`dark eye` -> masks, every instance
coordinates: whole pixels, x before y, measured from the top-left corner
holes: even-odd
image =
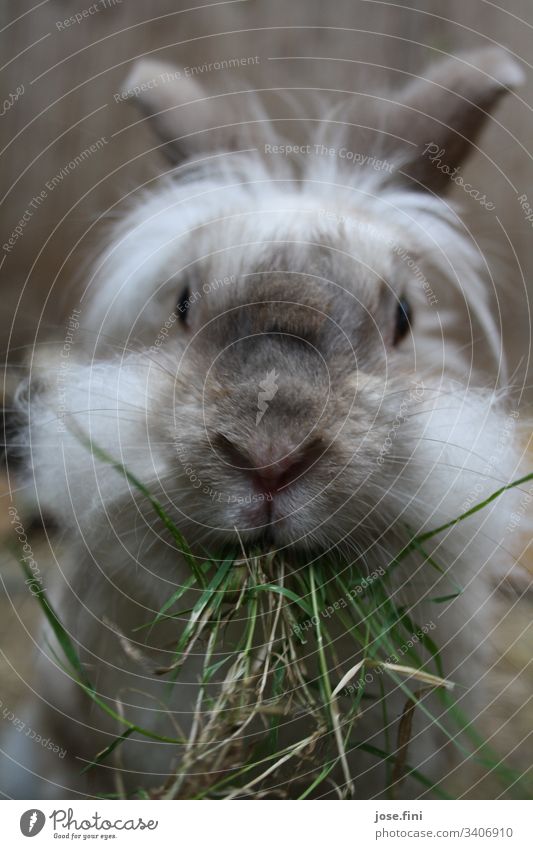
[[[187,324],[187,320],[188,312],[190,304],[190,290],[187,285],[183,290],[177,302],[176,307],[176,313],[181,323],[185,325]]]
[[[393,345],[399,344],[410,330],[412,322],[412,311],[409,302],[404,298],[400,298],[396,311],[395,328],[393,341]]]

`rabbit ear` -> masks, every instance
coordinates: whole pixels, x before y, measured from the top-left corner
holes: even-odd
[[[148,118],[156,133],[164,144],[163,151],[174,164],[191,155],[215,146],[212,129],[228,123],[224,97],[210,96],[204,92],[202,86],[182,69],[160,61],[143,59],[136,63],[124,84],[124,91],[115,99],[133,101]],[[229,142],[227,132],[223,140],[227,147]],[[217,141],[224,134],[217,130]]]
[[[444,192],[451,184],[449,174],[463,162],[471,150],[490,114],[502,96],[524,81],[524,74],[516,61],[502,48],[489,46],[466,55],[450,57],[435,66],[408,85],[400,94],[396,102],[389,106],[385,131],[400,139],[406,140],[410,147],[402,170],[407,176],[412,187]],[[448,167],[436,167],[436,158]]]

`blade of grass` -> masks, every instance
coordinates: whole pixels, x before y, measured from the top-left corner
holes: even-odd
[[[81,771],[82,776],[96,766],[101,763],[123,742],[134,732],[134,728],[128,728],[108,746],[95,756],[94,760],[85,766]]]
[[[103,449],[95,443],[89,435],[83,432],[81,428],[71,422],[68,427],[75,436],[96,458],[112,467],[146,498],[164,525],[168,529],[195,576],[199,585],[205,586],[204,577],[185,539],[175,524],[170,518],[157,499],[154,498],[147,487],[131,472],[121,463],[116,460]]]
[[[421,772],[406,764],[405,769],[406,774],[414,778],[425,787],[430,790],[441,799],[448,800],[454,798],[440,788],[436,783],[432,782],[425,776]],[[354,742],[350,744],[355,748],[359,749],[375,756],[385,761],[391,761],[394,765],[395,756],[377,747],[367,743],[358,742]]]
[[[510,483],[499,488],[486,498],[471,508],[454,519],[432,530],[419,534],[416,538],[417,543],[421,543],[447,530],[475,514],[487,506],[505,492],[533,480],[533,473],[530,473]]]

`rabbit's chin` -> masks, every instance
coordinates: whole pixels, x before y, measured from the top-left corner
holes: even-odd
[[[372,484],[367,491],[360,491],[361,481],[345,472],[331,486],[326,485],[318,474],[276,493],[250,493],[244,488],[238,493],[222,496],[214,503],[206,493],[190,492],[169,506],[169,511],[186,538],[192,552],[200,556],[207,551],[216,552],[229,547],[244,547],[257,553],[278,552],[288,557],[294,555],[300,560],[303,554],[313,557],[323,555],[353,557],[355,552],[365,550],[391,533],[396,536],[394,511],[390,512],[379,500],[377,489]]]
[[[268,553],[274,550],[286,553],[325,553],[329,548],[336,547],[333,539],[328,543],[328,535],[322,532],[317,522],[306,520],[304,516],[306,508],[306,502],[302,502],[301,511],[292,511],[288,499],[282,497],[260,502],[247,501],[247,497],[243,495],[241,504],[229,512],[224,510],[204,514],[204,521],[200,525],[196,522],[190,525],[176,520],[180,525],[194,554],[201,556],[204,550],[215,551],[244,544],[246,548],[258,553]]]

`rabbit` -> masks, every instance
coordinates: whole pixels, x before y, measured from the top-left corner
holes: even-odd
[[[369,574],[383,574],[408,537],[444,525],[527,472],[527,415],[517,407],[507,381],[499,330],[489,295],[483,255],[462,224],[459,205],[446,197],[501,97],[522,83],[522,69],[503,49],[492,47],[442,59],[394,92],[346,96],[317,121],[286,123],[295,134],[283,133],[253,92],[215,97],[179,68],[144,58],[134,65],[120,98],[139,107],[170,163],[168,170],[132,199],[94,263],[78,302],[73,292],[68,345],[58,343],[56,354],[36,353],[15,400],[20,423],[17,436],[26,490],[62,530],[61,555],[56,559],[48,594],[98,693],[130,720],[165,735],[190,730],[202,663],[201,651],[191,657],[186,679],[178,678],[172,689],[172,717],[162,707],[166,683],[152,672],[167,661],[179,623],[166,623],[146,641],[135,629],[154,617],[191,568],[147,500],[109,458],[135,476],[173,519],[195,556],[232,546],[307,558],[334,552],[348,563],[361,557]],[[442,649],[446,676],[460,688],[460,705],[472,717],[491,722],[490,636],[501,612],[499,587],[521,571],[520,555],[531,528],[518,486],[428,541],[426,554],[447,565],[444,578],[413,552],[390,577],[394,591]],[[28,798],[79,798],[159,787],[180,767],[181,747],[131,736],[97,770],[80,771],[123,730],[70,677],[53,650],[54,637],[48,624],[37,652],[35,698],[27,707],[31,725],[43,730],[69,753],[62,760],[12,734],[5,743],[12,795]],[[409,762],[439,782],[462,766],[477,780],[479,768],[449,748],[441,729],[420,717],[410,746]],[[369,798],[385,793],[383,765],[355,750],[348,752],[353,781],[345,794]],[[363,705],[359,733],[379,746],[381,722],[379,704]],[[437,610],[428,599],[451,578],[464,590]],[[337,648],[342,675],[353,663],[353,649],[340,634]],[[406,697],[391,689],[392,715],[398,720]],[[483,367],[473,363],[468,342],[475,335]],[[413,798],[423,791],[408,780],[400,792]],[[509,523],[520,512],[519,529]]]

